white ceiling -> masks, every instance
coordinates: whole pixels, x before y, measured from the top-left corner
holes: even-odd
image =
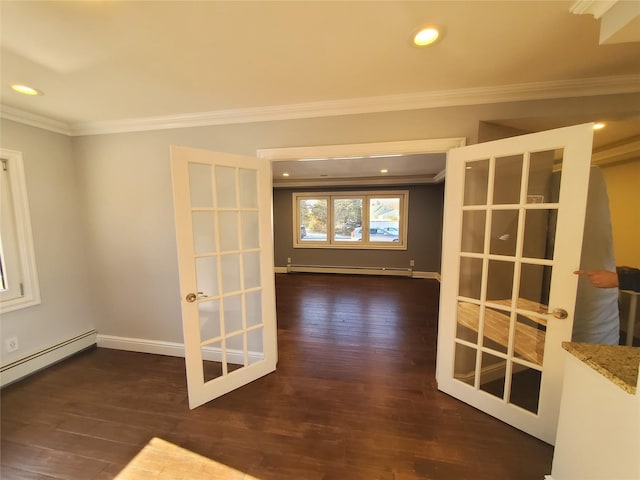
[[[141,129],[140,124],[165,126],[189,123],[234,123],[244,119],[313,116],[313,112],[354,112],[407,108],[411,105],[460,101],[464,98],[492,98],[524,91],[546,98],[589,90],[589,94],[640,91],[640,42],[599,45],[600,21],[592,14],[574,15],[576,1],[334,1],[128,1],[42,1],[0,1],[1,98],[3,117],[32,116],[73,134]],[[433,47],[420,49],[411,45],[408,38],[416,28],[429,22],[444,28],[443,38]],[[42,91],[44,95],[30,98],[11,91],[12,83],[25,83]],[[600,4],[607,3],[581,0],[578,4]]]

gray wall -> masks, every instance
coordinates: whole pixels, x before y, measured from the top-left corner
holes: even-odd
[[[394,186],[390,189],[409,190],[408,233],[407,250],[388,251],[382,250],[372,250],[293,248],[292,233],[293,215],[292,193],[305,191],[305,189],[274,189],[274,220],[275,262],[276,266],[285,266],[289,256],[294,264],[333,266],[353,266],[376,267],[407,268],[411,259],[415,261],[414,270],[424,272],[440,272],[440,266],[444,187],[443,183],[434,185],[410,186]],[[381,188],[357,187],[353,191],[376,190]],[[344,191],[346,190],[337,188],[330,191]],[[306,189],[317,193],[318,189]]]
[[[24,165],[41,299],[41,304],[2,314],[0,336],[1,365],[7,364],[93,329],[94,323],[90,305],[89,273],[86,267],[89,263],[86,247],[76,169],[72,157],[71,138],[9,121],[1,120],[1,139],[3,148],[22,152]],[[5,339],[18,336],[19,350],[7,354],[5,347]]]

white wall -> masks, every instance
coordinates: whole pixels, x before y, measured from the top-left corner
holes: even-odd
[[[9,121],[1,120],[1,148],[22,151],[34,239],[34,245],[42,304],[3,314],[0,320],[0,357],[2,366],[23,358],[94,329],[93,316],[91,312],[88,283],[87,257],[83,225],[81,221],[79,192],[75,167],[72,157],[71,138]],[[18,337],[19,351],[6,353],[5,340],[14,336]]]

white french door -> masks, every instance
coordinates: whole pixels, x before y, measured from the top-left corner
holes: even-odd
[[[275,370],[277,357],[274,277],[271,214],[271,169],[268,161],[217,152],[172,146],[171,157],[185,355],[189,401],[190,408],[194,408],[250,382]]]
[[[446,173],[441,292],[436,375],[439,389],[497,418],[549,443],[554,444],[561,394],[564,358],[561,343],[571,339],[577,282],[574,271],[579,269],[592,144],[592,125],[586,124],[454,149],[448,153]]]

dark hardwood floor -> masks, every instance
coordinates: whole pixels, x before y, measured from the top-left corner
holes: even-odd
[[[115,477],[152,437],[158,437],[247,473],[260,480],[277,479],[349,480],[398,479],[542,480],[550,471],[553,448],[436,390],[435,371],[438,283],[432,280],[400,278],[299,274],[280,274],[276,278],[279,358],[278,371],[192,411],[188,410],[183,358],[93,348],[2,390],[1,479],[109,479]]]

